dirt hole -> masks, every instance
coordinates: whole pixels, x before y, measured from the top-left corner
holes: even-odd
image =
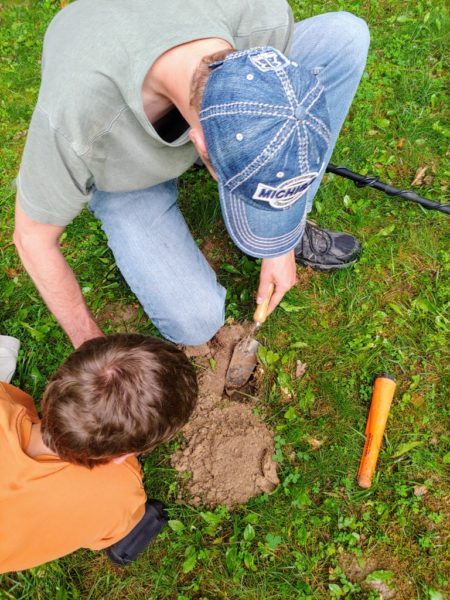
[[[279,483],[276,464],[272,457],[274,453],[273,433],[252,411],[254,404],[249,393],[252,383],[242,394],[236,393],[229,399],[224,393],[225,377],[234,346],[248,331],[243,325],[224,326],[211,343],[200,348],[186,350],[199,367],[199,379],[200,393],[197,407],[188,424],[183,428],[184,446],[171,456],[171,465],[181,473],[188,472],[188,477],[182,480],[180,498],[196,506],[200,504],[211,508],[221,504],[231,508],[244,503],[260,492],[272,492]],[[242,398],[246,401],[236,401]]]

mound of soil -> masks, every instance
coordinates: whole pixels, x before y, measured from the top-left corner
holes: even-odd
[[[279,483],[275,462],[272,457],[274,452],[273,433],[252,412],[252,404],[233,401],[224,396],[225,376],[234,346],[249,329],[239,325],[225,326],[209,346],[202,348],[200,353],[194,349],[186,350],[203,369],[199,377],[200,392],[197,406],[191,419],[183,430],[185,441],[183,448],[172,455],[171,463],[180,473],[189,472],[189,478],[183,482],[181,495],[194,505],[201,504],[210,507],[222,504],[230,508],[242,503],[261,492],[271,492]]]

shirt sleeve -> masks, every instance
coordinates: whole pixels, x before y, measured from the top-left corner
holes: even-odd
[[[141,473],[136,457],[131,457],[126,464],[118,465],[108,465],[110,470],[102,488],[103,499],[98,505],[94,501],[91,505],[91,511],[85,522],[85,531],[90,532],[89,537],[81,546],[94,550],[98,550],[106,548],[125,537],[137,524],[144,516],[147,497],[143,486]],[[122,471],[122,476],[114,481],[111,469]]]
[[[89,201],[93,184],[93,178],[83,161],[75,152],[71,143],[56,129],[52,127],[48,115],[37,106],[31,120],[18,177],[16,181],[21,207],[30,218],[40,223],[64,226],[71,222],[81,211],[84,205]]]

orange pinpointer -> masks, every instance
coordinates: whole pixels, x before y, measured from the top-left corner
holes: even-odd
[[[396,386],[394,378],[390,375],[383,373],[375,379],[370,409],[365,432],[366,440],[360,464],[357,478],[359,486],[365,488],[370,488],[371,486],[387,421],[393,398]]]

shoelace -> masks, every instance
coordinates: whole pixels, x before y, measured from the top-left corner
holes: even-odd
[[[321,254],[326,254],[330,249],[332,245],[332,240],[330,235],[325,231],[319,228],[315,227],[309,223],[306,223],[305,234],[307,236],[310,247],[313,252]],[[325,249],[322,249],[323,243],[325,243]]]

